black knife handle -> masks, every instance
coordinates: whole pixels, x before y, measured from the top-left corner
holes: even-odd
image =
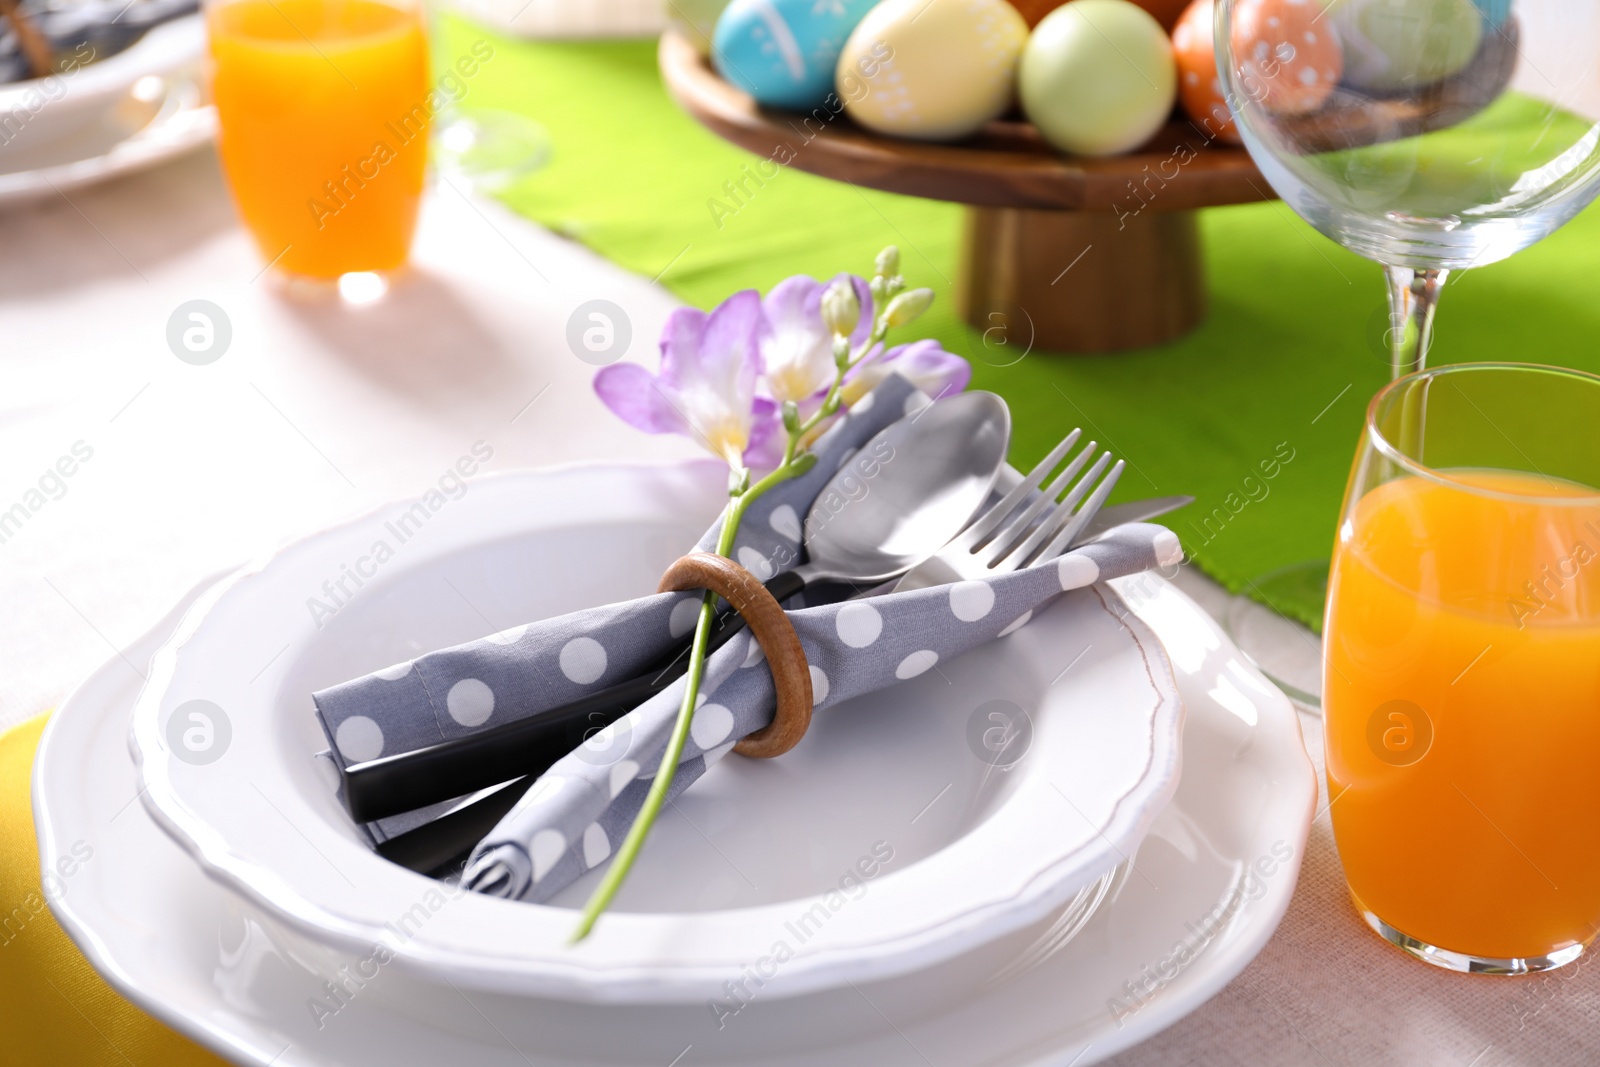
[[[385,858],[410,870],[436,877],[453,872],[464,863],[477,843],[482,840],[525,794],[535,780],[531,776],[510,783],[494,792],[462,806],[439,818],[391,838],[378,845],[376,851]]]

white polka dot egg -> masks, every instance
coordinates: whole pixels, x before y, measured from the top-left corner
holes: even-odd
[[[1234,9],[1231,42],[1242,92],[1272,113],[1290,115],[1310,113],[1321,107],[1338,85],[1344,69],[1344,54],[1332,23],[1322,18],[1323,8],[1312,0],[1239,0]]]

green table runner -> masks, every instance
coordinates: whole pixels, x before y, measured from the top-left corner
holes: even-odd
[[[1016,416],[1012,461],[1026,468],[1075,424],[1129,461],[1117,497],[1191,493],[1197,502],[1167,519],[1195,562],[1232,591],[1258,595],[1261,577],[1306,560],[1327,558],[1366,402],[1387,378],[1385,299],[1380,269],[1322,238],[1278,202],[1207,210],[1202,216],[1210,294],[1210,315],[1198,330],[1173,344],[1114,355],[1068,356],[1022,351],[1027,339],[977,332],[956,318],[952,299],[962,208],[834,182],[789,168],[764,181],[753,166],[757,158],[704,131],[669,100],[657,73],[654,42],[526,43],[488,36],[497,53],[472,83],[470,105],[523,111],[548,126],[556,147],[552,163],[508,194],[512,207],[645,277],[654,277],[687,303],[707,308],[739,288],[767,289],[787,275],[866,271],[879,247],[898,243],[910,284],[933,286],[940,300],[916,326],[974,364],[974,385],[1004,395]],[[1506,262],[1459,275],[1446,287],[1433,362],[1505,360],[1557,363],[1600,372],[1600,300],[1596,296],[1600,217],[1593,209],[1545,242]],[[1309,589],[1272,594],[1276,608],[1320,629],[1321,597]],[[487,35],[457,24],[450,44],[462,46]],[[630,356],[649,361],[650,351],[639,339]],[[1095,269],[1092,248],[1074,270]]]

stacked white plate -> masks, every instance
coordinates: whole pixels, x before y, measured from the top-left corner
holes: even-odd
[[[125,993],[182,1030],[246,1063],[386,1063],[694,1064],[950,1063],[1088,1063],[1140,1039],[1204,1001],[1258,952],[1288,905],[1316,792],[1292,707],[1239,657],[1201,610],[1153,574],[1065,597],[1014,634],[907,684],[820,715],[802,747],[779,761],[724,760],[673,806],[597,934],[575,948],[565,942],[594,874],[545,907],[462,894],[382,861],[361,841],[312,756],[324,743],[310,712],[312,690],[530,619],[648,592],[664,566],[696,538],[722,502],[722,475],[711,465],[576,468],[482,479],[398,545],[390,523],[409,503],[318,534],[212,586],[88,682],[57,714],[41,747],[34,788],[44,864],[87,842],[95,851],[55,910],[91,960]],[[222,709],[207,759],[174,756],[172,711],[197,698]],[[330,618],[308,606],[382,539],[395,551]],[[998,760],[986,734],[999,726],[1013,739]],[[116,740],[131,726],[138,771]]]
[[[0,205],[25,202],[148,167],[207,143],[215,133],[215,111],[201,99],[198,69],[205,42],[202,16],[195,14],[157,25],[122,52],[43,78],[0,85]]]

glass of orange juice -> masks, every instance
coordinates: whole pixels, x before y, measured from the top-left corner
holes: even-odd
[[[393,271],[407,260],[423,189],[432,109],[428,81],[428,57],[421,0],[207,0],[205,14],[210,44],[210,86],[220,122],[219,152],[237,207],[265,262],[290,276],[332,280],[348,274]]]
[[[1600,377],[1532,365],[1470,364],[1427,371],[1392,382],[1372,402],[1346,496],[1335,549],[1325,627],[1324,705],[1330,809],[1338,848],[1356,908],[1376,933],[1423,960],[1462,972],[1518,974],[1558,967],[1581,957],[1600,925]]]

